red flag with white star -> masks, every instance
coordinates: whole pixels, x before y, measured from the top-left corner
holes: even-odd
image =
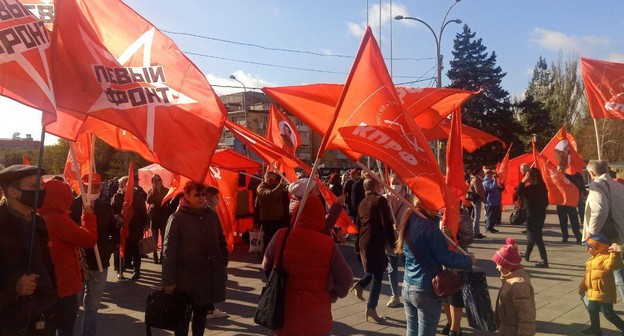
[[[51,76],[50,62],[51,40],[48,30],[44,27],[44,23],[17,0],[2,0],[2,16],[0,20],[0,30],[2,34],[0,41],[0,95],[7,97],[28,106],[42,111],[42,122],[44,126],[56,120],[56,107]]]
[[[66,0],[57,5],[52,49],[53,79],[58,109],[79,121],[85,121],[88,116],[106,122],[134,135],[153,155],[156,161],[169,170],[182,174],[196,181],[203,181],[209,173],[210,160],[218,143],[227,111],[212,89],[205,77],[190,60],[186,58],[171,40],[122,2],[118,0],[100,1]],[[81,125],[57,123],[48,129],[52,133],[74,140]]]

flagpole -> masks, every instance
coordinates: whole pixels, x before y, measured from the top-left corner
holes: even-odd
[[[29,257],[28,261],[27,274],[31,274],[32,269],[33,257],[33,248],[35,236],[36,229],[37,215],[37,205],[39,201],[40,193],[40,187],[42,180],[41,172],[42,170],[43,152],[44,148],[45,134],[45,128],[43,125],[42,127],[40,139],[40,148],[38,156],[37,174],[36,183],[37,188],[35,190],[35,199],[34,203],[35,205],[32,213],[32,217],[31,236],[29,250]]]
[[[95,147],[95,140],[96,138],[94,133],[90,133],[90,162],[88,182],[88,193],[90,196],[92,189],[92,181],[93,173],[95,173],[95,159],[94,155]],[[97,266],[98,268],[98,272],[103,272],[103,268],[100,257],[99,250],[97,243],[96,243],[93,248]]]
[[[601,160],[601,149],[599,132],[598,128],[597,121],[594,117],[593,119],[595,130],[597,145],[597,152],[598,160]]]
[[[361,168],[369,173],[372,178],[373,178],[383,185],[389,190],[392,195],[396,197],[405,204],[414,212],[419,216],[423,218],[427,218],[415,207],[415,205],[410,202],[400,195],[393,190],[386,184],[373,172],[365,166],[359,162],[356,162]],[[465,255],[469,255],[466,251],[457,245],[454,240],[449,237],[442,230],[442,233],[448,242],[452,245],[459,251]]]

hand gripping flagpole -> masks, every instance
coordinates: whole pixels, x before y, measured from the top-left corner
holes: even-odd
[[[89,162],[90,162],[88,182],[88,193],[90,196],[92,189],[92,181],[93,173],[95,173],[95,158],[94,154],[95,150],[95,141],[96,139],[95,134],[91,133],[90,136],[90,158]],[[103,269],[99,252],[98,244],[96,243],[93,248],[97,266],[98,268],[98,272],[103,272]]]
[[[397,193],[391,188],[381,180],[379,176],[365,166],[361,162],[357,161],[356,164],[361,168],[369,173],[372,178],[373,178],[386,187],[391,194],[396,197],[405,204],[414,212],[419,216],[423,218],[426,218],[413,204]],[[448,236],[442,230],[442,233],[448,242],[452,245],[459,251],[465,255],[469,254],[463,249],[456,244],[455,241]]]

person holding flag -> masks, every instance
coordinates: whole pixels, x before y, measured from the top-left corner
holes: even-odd
[[[84,249],[85,255],[85,259],[88,270],[88,275],[85,279],[83,292],[79,299],[79,301],[85,309],[80,322],[80,331],[78,335],[83,336],[93,336],[97,335],[97,315],[105,288],[110,260],[116,245],[119,241],[119,233],[111,204],[100,198],[101,194],[101,176],[98,174],[92,174],[92,178],[91,193],[86,197],[96,217],[97,229],[97,244],[102,270],[99,272],[94,248]],[[80,222],[83,205],[82,197],[79,195],[75,198],[70,210],[70,216],[76,223]],[[88,190],[89,174],[82,176],[83,190]]]
[[[37,185],[37,167],[25,165],[12,165],[0,171],[0,185],[5,197],[0,204],[0,335],[18,335],[23,331],[34,332],[36,322],[43,323],[42,335],[53,335],[58,326],[45,320],[35,321],[43,314],[47,313],[47,309],[58,305],[59,300],[53,280],[54,270],[47,244],[49,239],[43,218],[37,216],[35,228],[31,217],[36,215],[34,211],[40,207],[45,197],[43,184]],[[39,196],[35,204],[35,193],[39,188]],[[41,175],[46,174],[42,168]],[[32,257],[32,265],[28,262]],[[33,227],[36,231],[32,232]]]
[[[568,218],[570,221],[571,228],[577,243],[581,243],[582,236],[580,231],[579,222],[579,217],[576,206],[557,205],[557,212],[562,235],[562,242],[567,243],[569,238],[568,227]],[[579,173],[572,175],[566,173],[566,164],[560,163],[557,167],[558,171],[564,175],[566,179],[573,183],[579,189],[579,198],[583,200],[584,188],[584,182],[582,177]]]
[[[145,200],[144,193],[135,188],[129,181],[128,175],[119,179],[119,188],[112,200],[111,204],[116,215],[115,217],[118,223],[124,223],[124,218],[121,211],[124,209],[124,202],[126,197],[126,193],[133,193],[132,201],[130,206],[132,210],[132,215],[127,224],[129,233],[125,240],[125,248],[123,252],[119,251],[124,257],[124,263],[119,265],[118,274],[118,279],[123,279],[124,268],[131,266],[133,267],[133,274],[132,279],[137,281],[140,277],[141,265],[141,257],[139,251],[139,242],[143,236],[143,232],[149,227],[149,223]],[[120,239],[120,251],[124,241],[123,235]],[[118,257],[114,257],[116,262],[118,261]]]
[[[546,213],[546,209],[548,205],[548,192],[541,173],[538,169],[533,167],[527,173],[517,187],[518,196],[522,201],[526,208],[527,214],[527,243],[526,252],[521,255],[529,263],[531,253],[535,244],[537,245],[542,261],[534,266],[541,268],[549,268],[548,259],[542,234]]]

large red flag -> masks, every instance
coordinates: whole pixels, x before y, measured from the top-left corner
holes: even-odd
[[[505,185],[509,171],[509,163],[510,159],[509,155],[513,144],[512,142],[509,147],[506,154],[497,169],[497,181],[499,185]]]
[[[81,177],[89,173],[92,163],[90,162],[92,145],[91,142],[91,134],[83,134],[75,142],[68,145],[73,146],[76,157],[72,157],[72,151],[69,149],[64,169],[64,177],[77,195],[81,195],[80,189]],[[76,162],[80,170],[80,176],[76,176],[76,170],[75,172],[74,162]]]
[[[265,93],[289,112],[295,115],[318,134],[324,134],[328,127],[344,86],[340,84],[312,84],[308,85],[267,88],[261,88]],[[406,110],[414,119],[417,125],[423,129],[432,128],[443,120],[467,99],[472,96],[473,92],[458,89],[438,88],[422,88],[397,86],[396,89],[402,104]]]
[[[468,185],[465,180],[464,171],[462,139],[461,114],[461,109],[459,107],[452,115],[451,124],[451,128],[448,139],[446,158],[446,182],[450,188],[457,200],[464,198],[468,189]]]
[[[467,152],[471,153],[480,147],[488,143],[496,141],[500,142],[504,149],[506,145],[504,142],[495,136],[481,130],[465,125],[461,125],[462,131],[462,140],[461,142],[463,147]],[[430,129],[421,129],[428,141],[435,140],[442,140],[448,138],[451,130],[451,119],[446,118],[434,127]]]
[[[597,60],[586,58],[581,58],[581,71],[587,95],[591,117],[595,119],[603,118],[618,119],[624,119],[624,64]]]
[[[203,74],[186,58],[169,38],[119,0],[102,1],[66,0],[57,5],[52,50],[53,79],[58,109],[81,122],[89,116],[104,121],[129,132],[145,145],[161,165],[197,181],[203,181],[209,173],[210,159],[218,143],[226,113],[225,108],[212,89]],[[74,140],[78,134],[79,123],[58,124],[48,130]]]
[[[239,173],[232,171],[211,166],[211,174],[204,184],[215,186],[219,189],[219,203],[215,209],[220,220],[224,235],[226,239],[228,250],[233,252],[234,244],[234,233],[233,226],[236,215],[236,195],[238,191],[238,185]]]
[[[322,156],[325,148],[333,148],[357,153],[356,160],[365,153],[383,162],[395,171],[423,203],[427,208],[436,210],[445,207],[445,198],[451,200],[451,195],[445,192],[448,188],[427,141],[410,115],[406,112],[401,103],[385,65],[382,55],[369,27],[365,34],[341,96],[336,106],[336,111],[319,149],[318,157]]]
[[[533,153],[536,167],[540,170],[548,191],[549,204],[554,205],[563,205],[576,207],[578,205],[579,197],[579,189],[561,173],[557,170],[556,166],[551,163],[542,155],[537,152],[534,141],[533,143]]]
[[[52,31],[54,18],[54,0],[20,0],[21,3],[34,15],[38,18],[43,22],[45,27],[50,31]]]
[[[134,188],[134,170],[133,163],[134,162],[130,161],[128,172],[128,180],[124,197],[124,201],[122,209],[122,216],[124,221],[121,229],[120,236],[120,253],[122,257],[125,257],[125,253],[126,241],[129,235],[129,228],[130,222],[134,214],[133,204]]]
[[[280,109],[277,105],[271,104],[269,115],[266,138],[292,155],[295,155],[296,148],[301,145],[301,138],[296,127],[290,119]]]
[[[559,164],[564,163],[566,166],[566,173],[573,175],[574,174],[582,172],[584,167],[586,166],[585,162],[581,155],[577,151],[577,145],[576,141],[572,135],[566,132],[565,126],[564,125],[544,148],[541,153],[547,159],[554,164]]]
[[[33,14],[17,0],[3,0],[1,5],[0,28],[2,35],[0,39],[0,94],[31,107],[42,111],[42,124],[47,125],[56,119],[56,106],[50,68],[50,50],[51,44],[48,30],[44,27],[44,23]]]

